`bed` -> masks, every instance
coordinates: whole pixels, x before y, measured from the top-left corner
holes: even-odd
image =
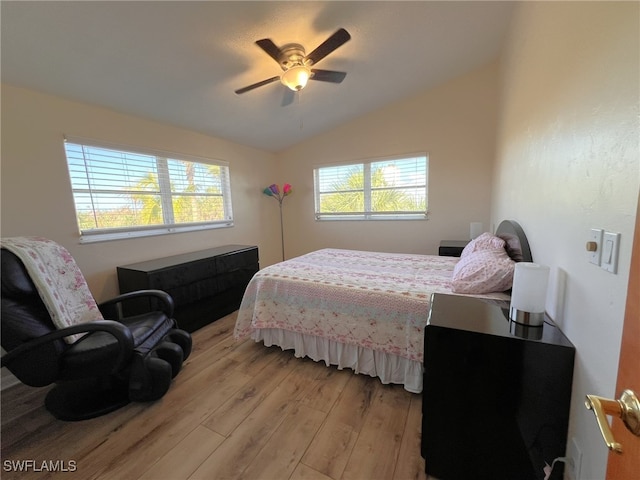
[[[267,346],[277,345],[284,350],[293,349],[296,357],[306,357],[360,373],[378,377],[382,383],[402,384],[407,391],[418,393],[422,391],[423,335],[430,305],[430,298],[433,293],[456,293],[452,288],[455,266],[464,259],[453,257],[331,249],[322,249],[265,268],[256,273],[247,287],[238,312],[234,335],[237,340],[250,338]],[[531,261],[530,249],[522,228],[514,221],[503,221],[494,234],[505,241],[503,252],[510,261]],[[497,301],[509,301],[509,293],[502,291],[472,295]]]

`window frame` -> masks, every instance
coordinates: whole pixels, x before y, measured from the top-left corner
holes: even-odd
[[[73,197],[74,212],[81,243],[90,243],[131,238],[138,238],[151,236],[230,227],[234,226],[231,196],[231,184],[229,163],[224,161],[153,149],[106,142],[74,136],[65,135],[63,147],[64,151],[70,190]],[[125,227],[112,227],[85,229],[81,229],[79,221],[79,212],[76,197],[77,193],[91,193],[91,187],[83,189],[74,188],[67,149],[67,144],[74,144],[84,148],[94,148],[112,150],[126,154],[150,156],[155,157],[156,173],[158,177],[159,194],[163,208],[163,223]],[[190,194],[186,192],[171,192],[170,174],[168,164],[170,160],[183,161],[209,166],[215,166],[220,167],[220,184],[221,191],[218,195],[206,194]],[[196,196],[202,197],[213,196],[218,196],[222,198],[224,219],[204,222],[189,222],[175,223],[172,202],[172,198],[177,195]],[[164,208],[168,205],[172,207],[169,212]],[[123,192],[114,188],[114,194]],[[165,169],[161,175],[160,169]],[[91,208],[95,212],[95,207]]]
[[[413,153],[371,158],[363,160],[317,165],[313,167],[314,203],[314,215],[316,221],[369,221],[390,220],[394,221],[401,220],[428,220],[428,212],[429,154],[425,152]],[[393,161],[423,157],[425,161],[425,183],[424,187],[425,211],[400,211],[378,212],[371,210],[371,204],[372,192],[377,190],[371,184],[371,168],[372,164],[388,161]],[[362,167],[363,177],[364,212],[320,212],[320,197],[324,192],[320,192],[320,178],[319,171],[324,168],[333,168],[336,167]],[[417,185],[412,188],[421,188],[421,185]]]

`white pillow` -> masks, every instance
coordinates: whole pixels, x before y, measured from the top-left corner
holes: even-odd
[[[462,251],[461,258],[471,254],[477,251],[486,250],[493,250],[505,247],[506,243],[503,239],[488,232],[485,232],[469,242]]]
[[[512,287],[515,263],[502,247],[491,250],[482,250],[471,253],[460,259],[454,268],[451,287],[453,293],[478,294],[506,291]]]

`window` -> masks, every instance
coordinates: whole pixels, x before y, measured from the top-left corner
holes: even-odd
[[[68,138],[64,142],[76,212],[82,242],[88,242],[228,226],[233,226],[228,165],[224,162],[206,161],[160,152],[134,150]]]
[[[356,220],[425,219],[427,214],[427,187],[428,159],[425,153],[382,159],[361,163],[318,167],[314,170],[315,214],[317,220]]]

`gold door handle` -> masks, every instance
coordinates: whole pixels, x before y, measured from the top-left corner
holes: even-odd
[[[622,419],[627,429],[635,435],[640,437],[640,401],[634,392],[630,390],[624,390],[619,400],[613,400],[600,397],[593,395],[586,395],[585,405],[587,409],[593,410],[597,422],[606,445],[611,450],[621,454],[623,451],[622,445],[615,441],[605,415],[610,415]]]

